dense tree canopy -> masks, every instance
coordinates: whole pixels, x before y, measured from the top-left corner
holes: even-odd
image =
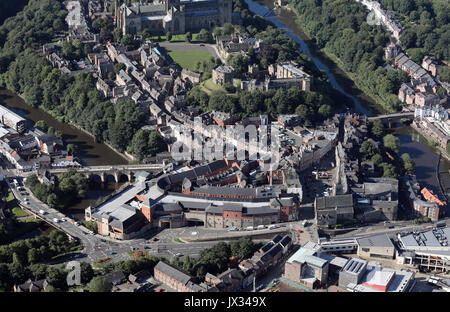
[[[401,107],[396,94],[401,83],[407,81],[407,76],[400,71],[388,71],[384,69],[383,48],[389,41],[389,37],[380,26],[373,27],[368,25],[366,21],[368,12],[365,7],[355,1],[339,0],[325,0],[321,1],[307,0],[303,1],[295,0],[289,0],[290,4],[295,8],[299,16],[298,21],[309,36],[313,38],[319,49],[323,49],[338,58],[344,70],[355,75],[355,83],[387,110],[394,111]]]

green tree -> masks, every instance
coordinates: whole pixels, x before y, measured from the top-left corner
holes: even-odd
[[[371,134],[377,139],[381,139],[384,136],[385,132],[385,128],[381,120],[377,119],[372,121],[371,120],[370,127],[371,125],[370,130]]]
[[[415,167],[415,163],[412,159],[408,153],[403,153],[401,156],[402,161],[404,169],[405,169],[408,174],[413,175],[414,173]]]
[[[191,42],[192,40],[192,36],[191,32],[187,32],[185,35],[186,40],[187,42]]]
[[[47,196],[47,203],[51,208],[56,209],[58,210],[60,207],[60,203],[58,198],[56,194],[52,193]]]
[[[391,164],[386,163],[382,163],[381,165],[383,168],[383,177],[398,179],[398,175],[395,166],[394,166]]]
[[[75,155],[76,155],[78,149],[76,145],[71,143],[67,145],[67,151],[69,154],[74,156]]]
[[[372,156],[371,160],[374,164],[374,165],[378,166],[383,162],[383,158],[380,154],[376,154]]]
[[[223,26],[223,34],[226,35],[230,35],[234,33],[234,28],[232,24],[230,23],[225,23]]]
[[[197,36],[197,40],[203,42],[208,43],[213,41],[213,37],[211,33],[205,29],[201,29],[198,35]]]
[[[94,276],[94,272],[92,267],[91,264],[90,264],[86,262],[81,262],[80,266],[81,272],[81,282],[82,284],[86,284],[90,282]]]
[[[107,279],[103,276],[96,276],[89,282],[87,286],[87,290],[90,292],[110,292],[112,288],[112,284],[106,280]]]
[[[368,142],[367,140],[363,142],[361,146],[361,151],[365,156],[366,159],[371,159],[374,155],[378,153],[378,149],[369,141]]]
[[[383,137],[383,141],[384,147],[398,153],[400,144],[400,139],[391,134],[389,134]]]
[[[133,35],[129,34],[127,34],[123,36],[120,42],[121,44],[127,48],[127,50],[134,50],[138,48],[138,41],[134,39]]]
[[[34,127],[36,127],[43,131],[43,132],[47,132],[48,131],[48,127],[45,121],[43,120],[39,120],[35,123]]]
[[[230,244],[231,252],[232,256],[236,257],[236,258],[241,260],[250,258],[256,250],[255,251],[255,246],[256,246],[253,242],[249,237],[243,237],[236,241],[235,241]]]

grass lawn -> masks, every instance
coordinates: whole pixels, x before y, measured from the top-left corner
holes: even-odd
[[[28,216],[28,214],[23,210],[19,207],[13,195],[10,189],[8,192],[7,200],[7,204],[8,206],[11,210],[14,215],[18,218]]]
[[[15,207],[12,209],[12,213],[18,218],[23,217],[29,216],[28,215],[24,210],[19,207]]]
[[[199,62],[208,61],[212,56],[209,51],[199,50],[175,50],[167,52],[175,63],[179,64],[183,68],[185,68],[189,70],[194,71],[197,63]]]
[[[218,91],[227,93],[225,89],[220,85],[218,85],[211,81],[213,80],[210,78],[201,83],[201,87],[203,91],[209,95],[214,91]]]
[[[178,238],[174,238],[174,241],[178,243],[185,243],[183,241]]]

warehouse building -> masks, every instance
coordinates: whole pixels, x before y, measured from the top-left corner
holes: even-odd
[[[362,238],[358,238],[356,239],[358,246],[357,252],[358,256],[365,258],[377,258],[394,259],[395,255],[395,247],[390,239],[387,234],[379,234],[381,235],[376,235],[368,237]]]
[[[20,133],[24,132],[26,128],[26,120],[6,107],[0,105],[0,122],[5,125],[11,128]]]

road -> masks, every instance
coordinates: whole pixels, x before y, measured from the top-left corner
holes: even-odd
[[[19,204],[25,209],[30,211],[51,225],[73,237],[79,239],[84,248],[81,252],[82,256],[80,260],[92,263],[100,259],[107,257],[111,257],[113,262],[130,259],[130,252],[134,250],[146,250],[150,254],[171,258],[177,254],[182,255],[197,256],[204,248],[209,248],[218,242],[184,243],[177,243],[169,240],[166,236],[165,230],[155,236],[158,241],[148,240],[143,238],[131,240],[123,241],[116,240],[96,234],[91,234],[90,231],[82,226],[77,226],[73,220],[65,216],[65,215],[41,202],[31,194],[31,191],[22,186],[19,186],[27,191],[21,191],[8,182],[10,187]],[[18,182],[23,185],[23,181],[19,177]],[[44,214],[39,212],[43,210]],[[56,218],[58,222],[53,221]],[[70,261],[71,259],[65,260]]]

